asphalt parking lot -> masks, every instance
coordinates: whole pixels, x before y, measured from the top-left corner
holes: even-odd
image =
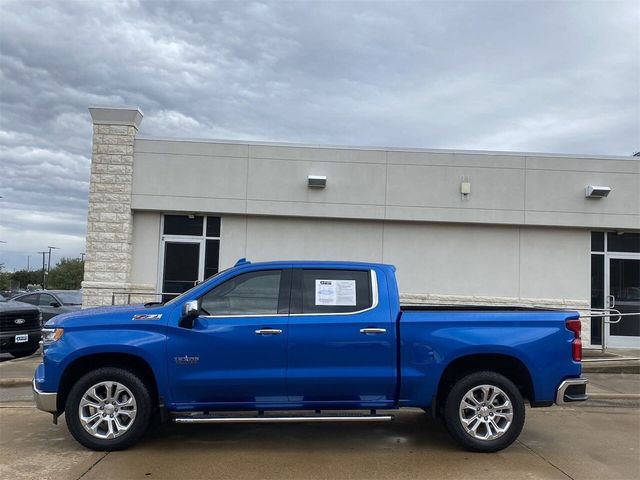
[[[15,358],[11,355],[7,353],[0,353],[0,363],[14,359]]]
[[[0,478],[15,479],[239,479],[420,479],[424,478],[447,479],[487,478],[498,479],[640,479],[640,410],[637,403],[614,402],[608,406],[596,402],[579,406],[528,410],[525,428],[519,440],[506,450],[495,454],[480,454],[463,451],[450,439],[442,426],[419,410],[409,410],[398,413],[394,421],[388,423],[193,425],[167,425],[153,428],[137,446],[124,452],[101,453],[89,451],[75,442],[68,432],[62,416],[58,426],[52,424],[51,416],[34,408],[28,386],[0,387]],[[14,365],[26,364],[26,359]]]

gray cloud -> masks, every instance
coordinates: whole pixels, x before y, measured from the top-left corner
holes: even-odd
[[[0,261],[11,267],[24,266],[26,254],[58,241],[61,255],[76,255],[83,250],[90,157],[89,104],[137,104],[145,111],[142,135],[274,140],[315,143],[455,148],[628,155],[640,146],[640,46],[637,31],[640,9],[636,2],[300,2],[254,2],[138,1],[68,2],[4,2],[0,30],[0,196],[0,241]]]

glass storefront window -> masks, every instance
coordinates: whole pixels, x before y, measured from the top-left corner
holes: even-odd
[[[608,232],[607,237],[607,250],[610,252],[619,252],[640,253],[640,233],[616,232]]]
[[[221,221],[220,217],[216,217],[208,216],[207,218],[206,233],[206,237],[216,237],[216,238],[220,237],[220,227]]]
[[[220,240],[206,240],[205,260],[204,271],[204,278],[205,280],[218,273],[219,265],[219,252]]]
[[[604,252],[604,232],[592,232],[591,235],[591,251],[596,252]]]
[[[203,224],[204,218],[203,216],[173,215],[164,215],[164,226],[163,233],[166,235],[178,235],[201,236],[203,235]]]
[[[598,309],[604,308],[605,288],[605,256],[602,254],[593,254],[591,257],[591,308]],[[601,344],[602,340],[602,318],[591,318],[591,344]]]

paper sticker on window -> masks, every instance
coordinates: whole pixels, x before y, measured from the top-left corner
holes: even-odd
[[[356,306],[356,280],[331,280],[317,279],[315,282],[315,305],[351,306]]]

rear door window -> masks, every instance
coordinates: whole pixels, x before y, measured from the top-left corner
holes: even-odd
[[[308,269],[303,269],[301,273],[302,294],[301,309],[303,314],[349,313],[368,309],[372,306],[373,300],[371,281],[371,274],[369,270]]]
[[[29,294],[31,295],[26,295],[15,300],[37,306],[38,304],[39,294]]]

